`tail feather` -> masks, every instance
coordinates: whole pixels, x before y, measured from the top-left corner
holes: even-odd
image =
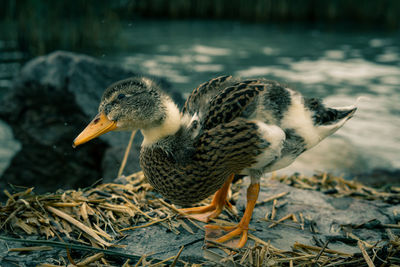
[[[326,107],[320,100],[312,98],[314,99],[305,99],[305,106],[311,111],[315,127],[319,135],[321,140],[335,132],[344,125],[346,121],[350,119],[353,116],[357,109],[356,103],[352,105],[345,107],[340,107],[330,108]]]
[[[350,106],[344,107],[330,108],[325,106],[320,99],[313,98],[309,98],[305,100],[305,105],[312,113],[313,120],[315,126],[320,126],[324,125],[324,126],[336,124],[345,118],[350,119],[357,109],[356,104]]]
[[[339,108],[330,108],[330,109],[335,111],[336,115],[336,117],[333,122],[335,122],[344,119],[344,118],[349,119],[353,116],[357,109],[358,108],[353,105],[352,106]]]

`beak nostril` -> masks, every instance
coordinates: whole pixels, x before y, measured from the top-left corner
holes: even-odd
[[[116,122],[109,120],[104,113],[101,113],[97,115],[75,139],[73,143],[73,147],[75,147],[88,141],[105,133],[113,130],[117,128],[116,123]]]

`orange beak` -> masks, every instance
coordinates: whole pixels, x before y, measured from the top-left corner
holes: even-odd
[[[75,148],[77,146],[87,142],[90,140],[95,138],[103,134],[113,130],[117,128],[116,123],[116,122],[109,120],[106,115],[102,112],[97,115],[96,116],[89,124],[75,139],[72,146]]]

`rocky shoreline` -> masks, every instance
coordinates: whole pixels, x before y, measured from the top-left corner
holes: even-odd
[[[71,145],[72,141],[97,112],[98,103],[105,88],[116,81],[130,77],[141,75],[116,65],[104,62],[85,55],[61,51],[57,51],[45,56],[38,57],[25,64],[20,73],[15,77],[13,87],[9,92],[0,102],[0,119],[7,123],[11,128],[15,138],[21,145],[21,150],[15,154],[9,165],[0,178],[0,188],[9,188],[9,183],[17,186],[34,187],[41,193],[57,190],[59,188],[75,188],[89,186],[101,178],[105,181],[111,181],[116,177],[130,134],[126,132],[113,135],[106,135],[78,149],[73,149]],[[130,173],[139,170],[138,159],[141,137],[135,138],[134,147],[131,151],[126,171]],[[183,104],[183,99],[179,93],[172,92],[168,83],[164,80],[152,76],[172,95],[176,103]]]
[[[145,255],[154,262],[174,258],[178,253],[180,247],[184,245],[178,266],[186,262],[213,265],[222,260],[222,265],[238,266],[249,259],[228,258],[221,251],[204,248],[204,230],[177,216],[169,206],[162,206],[159,197],[142,179],[127,181],[122,178],[115,180],[130,134],[124,133],[105,135],[75,150],[71,146],[71,142],[79,132],[96,113],[98,102],[105,88],[114,81],[141,74],[83,55],[60,51],[31,60],[25,65],[14,81],[13,89],[0,101],[0,118],[10,126],[21,147],[0,179],[0,188],[7,190],[9,196],[1,195],[8,201],[0,205],[0,266],[11,266],[17,264],[24,266],[34,266],[44,262],[54,264],[59,263],[68,258],[65,248],[53,248],[32,252],[9,250],[24,247],[17,241],[4,240],[11,237],[31,246],[34,241],[58,241],[56,237],[43,230],[47,227],[61,236],[64,241],[76,244],[83,230],[59,218],[59,210],[71,217],[78,210],[82,212],[83,206],[95,209],[102,215],[98,217],[93,214],[76,216],[76,220],[86,225],[97,223],[103,214],[118,219],[123,218],[130,227],[138,227],[125,232],[114,232],[102,224],[102,237],[110,237],[113,242],[126,247],[109,249],[121,256],[103,256],[108,259],[123,264],[129,256],[135,262]],[[367,254],[372,255],[374,250],[379,252],[379,258],[373,258],[376,264],[381,264],[388,250],[397,244],[399,231],[400,197],[398,189],[388,187],[386,191],[380,191],[338,178],[327,176],[304,177],[294,175],[289,177],[265,178],[251,224],[253,236],[247,248],[239,253],[241,257],[253,253],[269,253],[268,265],[291,264],[289,258],[296,258],[294,262],[300,264],[312,260],[334,260],[338,262],[352,259],[364,263],[361,248],[365,247]],[[399,184],[399,171],[377,170],[370,174],[359,176],[360,180],[379,187]],[[241,214],[244,210],[247,179],[238,181],[233,190],[232,200]],[[138,135],[131,150],[125,175],[139,171],[138,156],[141,139]],[[168,82],[156,78],[181,106],[183,101],[181,94],[171,90]],[[94,255],[80,249],[71,249],[72,258],[80,259]],[[122,207],[121,199],[127,195],[124,185],[128,187],[131,200],[127,208]],[[221,219],[233,222],[237,219],[234,215],[224,214]],[[35,187],[34,193],[29,189],[23,194],[18,192],[22,189],[14,186]],[[86,236],[84,242],[89,248],[97,245]],[[158,217],[160,221],[152,221],[144,215]],[[132,204],[137,205],[140,211],[130,210]],[[90,187],[102,177],[101,185]],[[39,219],[50,214],[49,221]],[[271,215],[272,209],[276,209],[276,218]],[[398,255],[399,251],[393,248],[393,255]],[[89,187],[81,190],[62,190]],[[38,227],[29,234],[29,230]],[[114,209],[110,216],[109,209]]]

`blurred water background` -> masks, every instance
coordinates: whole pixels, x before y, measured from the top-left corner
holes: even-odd
[[[281,81],[288,84],[305,95],[324,98],[327,104],[336,106],[353,104],[360,95],[366,97],[358,103],[359,109],[355,117],[333,136],[305,154],[300,160],[284,171],[289,172],[298,171],[309,175],[317,170],[349,175],[360,175],[380,170],[391,173],[397,178],[400,167],[400,15],[400,1],[267,1],[230,1],[226,0],[206,1],[138,1],[131,0],[119,1],[42,1],[26,0],[20,1],[0,1],[0,97],[11,88],[13,78],[26,60],[59,49],[79,52],[120,64],[133,71],[167,78],[174,88],[187,96],[197,85],[219,75],[231,74],[243,77],[264,77]],[[6,168],[10,159],[19,147],[7,125],[0,122],[0,173]]]

